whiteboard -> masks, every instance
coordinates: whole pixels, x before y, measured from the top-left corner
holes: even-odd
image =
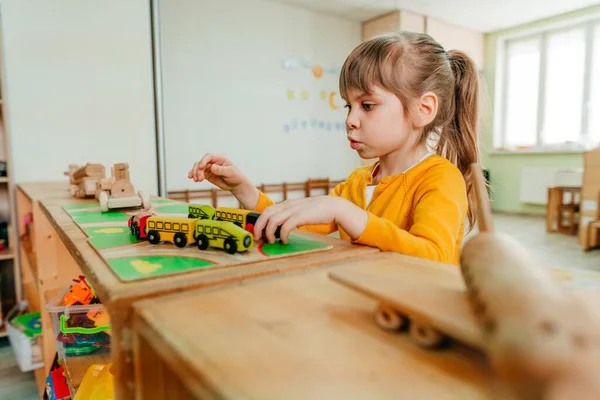
[[[213,187],[205,182],[199,184],[187,179],[187,174],[194,162],[208,152],[226,154],[255,184],[303,181],[310,177],[344,178],[360,164],[360,159],[348,144],[344,124],[346,112],[338,92],[339,70],[350,51],[360,42],[361,28],[359,23],[273,2],[254,0],[164,0],[160,2],[161,59],[167,190]]]
[[[129,162],[131,179],[136,189],[157,193],[157,178],[149,4],[148,0],[52,0],[3,0],[1,6],[6,95],[5,104],[7,126],[12,144],[12,160],[15,182],[38,181],[69,181],[63,174],[70,163],[103,163],[109,175],[112,163]]]

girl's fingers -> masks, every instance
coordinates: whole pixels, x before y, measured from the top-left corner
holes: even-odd
[[[292,230],[296,229],[299,224],[299,220],[297,214],[295,214],[286,220],[280,227],[280,239],[283,244],[287,244],[288,242],[289,236]]]
[[[270,243],[275,243],[277,239],[275,235],[277,228],[285,223],[292,215],[289,210],[282,210],[282,211],[270,217],[268,222],[264,230],[264,234],[269,244]]]

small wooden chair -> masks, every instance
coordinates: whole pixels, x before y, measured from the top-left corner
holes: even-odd
[[[547,232],[559,232],[564,234],[575,235],[578,229],[579,223],[579,212],[580,202],[579,195],[580,197],[581,187],[548,187],[547,220]],[[569,195],[568,203],[564,201],[565,193]],[[568,221],[565,224],[565,215]],[[554,228],[556,222],[556,230]]]

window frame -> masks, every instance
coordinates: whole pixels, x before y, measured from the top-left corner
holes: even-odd
[[[495,91],[494,102],[495,108],[494,115],[492,145],[492,154],[511,153],[581,153],[586,150],[585,144],[589,143],[586,135],[591,135],[588,130],[590,121],[588,103],[591,98],[591,85],[592,75],[594,28],[600,26],[600,14],[598,12],[576,18],[566,19],[558,22],[545,24],[534,28],[501,35],[496,40],[496,69],[494,83]],[[583,82],[584,91],[581,101],[581,130],[577,143],[562,143],[558,145],[542,144],[542,131],[544,120],[544,115],[546,88],[543,83],[546,78],[547,36],[564,31],[583,27],[585,40],[585,60]],[[507,51],[510,42],[540,38],[540,68],[538,78],[538,101],[536,113],[536,143],[527,148],[510,147],[506,145],[505,125],[507,120],[507,102],[509,101],[505,84],[509,80]]]

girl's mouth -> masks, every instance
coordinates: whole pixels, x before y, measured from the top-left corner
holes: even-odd
[[[355,150],[358,149],[361,143],[357,141],[350,139],[348,140],[350,140],[350,144],[351,148]]]

